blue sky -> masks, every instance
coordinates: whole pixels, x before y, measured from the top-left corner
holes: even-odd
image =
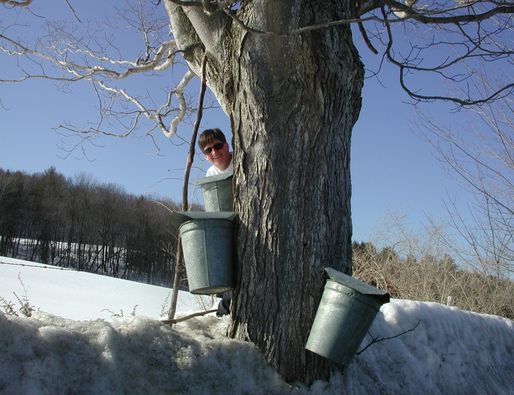
[[[54,83],[39,80],[16,84],[0,84],[1,105],[0,112],[0,167],[11,170],[20,170],[30,173],[43,171],[51,166],[70,178],[81,172],[88,173],[101,183],[116,183],[130,193],[158,195],[176,200],[180,199],[181,182],[187,151],[186,146],[155,133],[159,153],[150,139],[140,135],[124,139],[102,138],[95,143],[99,146],[87,146],[87,160],[77,151],[63,159],[67,152],[59,148],[64,138],[52,129],[65,122],[85,123],[95,119],[95,100],[90,88],[85,86],[70,87],[68,93],[63,93]],[[387,211],[408,215],[408,225],[420,230],[427,214],[439,219],[447,216],[441,201],[448,193],[466,202],[468,197],[447,174],[433,154],[433,149],[415,131],[416,114],[407,97],[399,88],[397,73],[393,68],[385,67],[380,75],[381,83],[374,79],[366,80],[363,95],[363,107],[353,132],[352,151],[352,176],[353,188],[352,203],[354,240],[368,240]],[[205,113],[201,128],[217,127],[229,132],[229,119],[219,110],[210,110]],[[446,106],[435,104],[426,108],[437,112],[438,120],[449,125],[458,121]],[[201,177],[208,164],[197,154],[192,179]],[[1,56],[2,71],[11,70],[15,64]],[[181,136],[188,137],[193,126],[185,123],[180,130]],[[360,49],[365,64],[370,57],[369,51]],[[81,5],[72,3],[77,12],[85,18]],[[8,11],[0,8],[0,27],[4,22],[2,15]],[[51,12],[43,7],[38,12],[44,14]],[[199,192],[194,197],[200,202]],[[360,37],[354,39],[359,43]]]

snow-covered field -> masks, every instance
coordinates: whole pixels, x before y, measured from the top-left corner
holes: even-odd
[[[47,265],[4,257],[0,257],[0,296],[12,301],[16,301],[13,291],[21,298],[24,294],[24,285],[27,290],[27,296],[30,302],[43,311],[65,318],[77,320],[88,320],[100,318],[108,319],[115,315],[131,316],[133,312],[138,315],[142,315],[154,318],[165,316],[169,308],[171,289],[132,281],[127,281],[114,278]],[[201,297],[192,295],[186,292],[180,292],[177,309],[182,312],[197,311],[204,306],[209,307],[212,303],[209,297]]]
[[[168,309],[170,289],[69,270],[61,270],[35,263],[0,257],[0,297],[17,305],[17,298],[26,298],[37,310],[31,318],[0,314],[0,394],[9,394],[259,394],[291,393],[300,394],[514,394],[514,323],[510,320],[495,316],[477,314],[438,304],[396,299],[383,306],[371,329],[373,336],[391,337],[415,327],[419,323],[416,329],[401,336],[374,344],[355,358],[344,374],[336,373],[329,382],[317,382],[309,387],[285,384],[276,373],[266,365],[260,354],[251,344],[229,339],[224,336],[230,318],[216,318],[213,314],[189,320],[172,327],[162,323],[158,318]],[[210,298],[200,298],[180,291],[178,311],[180,315],[201,310],[203,305],[210,307]]]

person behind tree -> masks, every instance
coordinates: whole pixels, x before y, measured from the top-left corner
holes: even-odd
[[[206,172],[206,177],[222,174],[233,174],[232,154],[229,150],[229,146],[223,133],[219,128],[204,130],[199,137],[198,142],[200,149],[201,149],[205,159],[213,165]],[[218,307],[217,316],[221,316],[230,314],[231,292],[227,292],[222,295],[222,300],[219,302]]]
[[[233,174],[232,154],[229,150],[229,146],[223,133],[220,129],[216,128],[212,129],[207,129],[202,132],[198,139],[198,143],[205,159],[213,165],[206,172],[206,177],[222,174]]]

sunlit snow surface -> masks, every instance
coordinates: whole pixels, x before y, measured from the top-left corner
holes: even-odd
[[[299,384],[288,385],[271,369],[267,367],[260,353],[250,344],[225,338],[229,318],[217,319],[213,314],[181,323],[173,327],[163,324],[157,319],[169,304],[169,289],[68,270],[46,269],[39,264],[0,257],[0,297],[17,304],[13,291],[20,297],[24,296],[23,282],[29,302],[40,310],[30,318],[20,318],[0,313],[0,394],[259,394],[282,393],[309,394],[514,394],[514,326],[512,321],[495,316],[475,314],[439,304],[397,300],[383,306],[371,329],[372,336],[395,338],[376,343],[355,358],[344,374],[336,373],[329,382],[317,382],[308,388]],[[179,298],[179,314],[200,311],[202,302],[196,297],[181,291]],[[366,337],[362,346],[371,340]],[[398,337],[393,336],[414,329]]]

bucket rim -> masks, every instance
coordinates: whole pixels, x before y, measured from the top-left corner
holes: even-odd
[[[382,304],[386,303],[390,301],[390,295],[386,292],[363,282],[351,276],[345,274],[330,267],[326,267],[325,270],[329,277],[329,279],[344,286],[352,289],[364,295],[369,295],[374,297],[382,302]]]
[[[324,293],[328,290],[334,292],[338,295],[344,295],[344,299],[340,299],[341,301],[345,300],[347,301],[354,300],[365,305],[370,308],[378,312],[383,304],[389,302],[389,295],[384,295],[384,296],[369,294],[365,294],[354,289],[332,280],[329,278],[325,286]]]
[[[174,228],[178,230],[183,223],[193,220],[213,219],[224,220],[232,221],[235,217],[235,212],[230,211],[222,212],[216,212],[194,211],[176,211],[171,214],[171,221]]]
[[[233,174],[229,173],[227,174],[222,174],[211,176],[206,177],[195,180],[193,182],[194,185],[201,186],[207,184],[228,180],[233,177]]]
[[[189,293],[196,295],[211,295],[228,292],[234,289],[231,285],[213,285],[211,286],[207,286],[191,289],[190,289]]]
[[[207,218],[203,219],[194,219],[188,220],[180,224],[179,228],[178,229],[181,236],[185,233],[196,229],[185,229],[186,227],[204,222],[209,222],[212,227],[213,220],[215,225],[215,226],[219,227],[221,226],[226,227],[230,227],[230,229],[233,229],[233,222],[230,220],[222,218]]]

